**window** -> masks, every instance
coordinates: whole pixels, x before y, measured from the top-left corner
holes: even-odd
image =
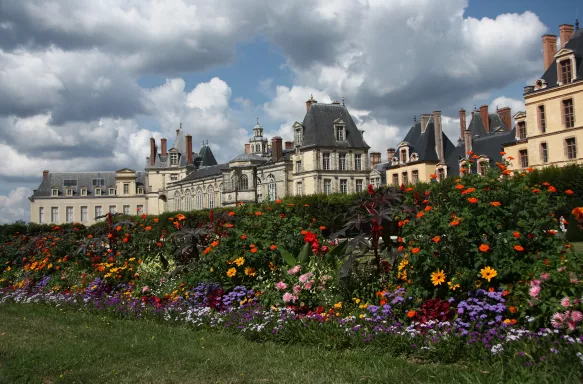
[[[340,193],[346,194],[347,192],[347,180],[345,179],[340,179]]]
[[[403,172],[402,175],[402,184],[407,185],[408,183],[408,174],[407,172]]]
[[[208,208],[212,209],[213,208],[215,207],[215,193],[213,188],[212,187],[208,187],[207,194],[208,192]]]
[[[223,184],[220,184],[219,189],[219,200],[221,207],[223,204],[223,191],[224,189]]]
[[[105,186],[105,179],[101,178],[97,178],[99,179],[93,179],[92,183],[93,187],[100,187]]]
[[[195,199],[196,206],[195,208],[199,210],[203,208],[203,196],[202,189],[198,188],[196,192],[196,201]]]
[[[57,189],[52,189],[52,196],[54,197],[59,196],[59,190]]]
[[[277,198],[276,188],[276,184],[274,176],[270,174],[267,179],[268,187],[268,197],[270,201],[275,201]]]
[[[144,194],[144,188],[140,186],[140,187],[137,188],[137,194]]]
[[[358,171],[362,170],[362,155],[360,154],[355,154],[354,157],[355,167],[354,169]]]
[[[440,181],[443,181],[445,178],[445,170],[443,168],[439,168],[441,169],[438,169],[438,176]]]
[[[417,170],[413,170],[412,173],[412,182],[415,184],[419,182],[419,171]]]
[[[102,206],[95,206],[95,217],[96,219],[101,216],[103,216],[103,213]]]
[[[359,179],[355,181],[355,188],[357,193],[361,192],[363,189],[363,181]]]
[[[517,131],[518,139],[526,139],[526,123],[524,122],[520,122],[518,123],[517,124]]]
[[[487,168],[488,162],[486,161],[479,161],[478,164],[478,173],[483,176],[485,176]]]
[[[137,210],[137,214],[141,214],[139,213],[145,214],[145,212],[143,208],[143,205],[137,205],[136,212]]]
[[[44,216],[44,207],[39,207],[39,222],[42,223],[43,223],[45,219]]]
[[[327,196],[328,195],[332,193],[332,190],[331,179],[324,179],[324,192]]]
[[[401,149],[400,152],[400,159],[401,163],[406,163],[407,161],[407,150],[405,149]]]
[[[109,208],[109,213],[114,214],[116,213],[116,205],[110,205]]]
[[[123,214],[126,215],[130,215],[130,205],[123,205]]]
[[[296,173],[302,172],[302,164],[301,159],[300,161],[296,161]]]
[[[329,170],[331,169],[330,164],[330,153],[323,153],[322,156],[323,163],[323,167],[321,167],[325,170]]]
[[[572,76],[571,65],[571,61],[572,60],[568,59],[560,62],[560,76],[561,82],[563,85],[571,82]]]
[[[301,146],[302,144],[302,129],[300,128],[296,128],[294,132],[294,142],[295,146]]]
[[[81,213],[81,218],[80,216],[81,222],[87,222],[88,220],[88,207],[86,206],[82,206],[80,207]]]
[[[548,161],[548,152],[547,143],[541,143],[541,159],[543,163],[547,163]]]
[[[109,188],[109,195],[115,195],[115,188]]]
[[[177,181],[178,179],[178,175],[176,174],[171,174],[170,176],[170,180],[173,181]]]
[[[170,156],[170,165],[175,166],[173,165],[178,165],[178,160],[179,156],[178,153],[171,153]]]
[[[566,128],[570,128],[574,127],[574,119],[573,104],[573,100],[571,99],[566,99],[568,100],[563,100],[563,115],[564,123]]]
[[[345,127],[343,126],[335,126],[335,131],[336,141],[345,141]]]
[[[519,156],[522,169],[523,168],[527,168],[528,166],[528,153],[526,149],[519,151]]]
[[[51,207],[51,222],[53,223],[57,223],[58,221],[58,207]]]
[[[303,193],[303,184],[302,182],[298,182],[297,184],[296,182],[296,195],[302,195]]]
[[[73,196],[73,190],[69,188],[68,190],[67,188],[66,195],[70,197],[71,196]]]
[[[396,173],[392,175],[392,183],[394,186],[398,186],[399,184],[399,175]]]
[[[82,188],[81,191],[81,196],[87,196],[87,190],[86,188]]]
[[[546,131],[546,123],[545,110],[544,105],[542,105],[538,107],[539,127],[541,133],[545,133]]]
[[[73,207],[66,207],[66,222],[70,223],[73,222]]]
[[[346,170],[346,154],[339,154],[339,170]]]
[[[577,158],[576,138],[569,138],[565,140],[566,150],[566,154],[568,159],[573,159]]]
[[[96,196],[100,196],[102,195],[102,191],[101,188],[96,188],[95,190],[95,194]]]
[[[239,190],[243,190],[241,191],[247,190],[249,186],[248,183],[248,179],[247,175],[243,175],[240,177],[239,184]]]
[[[77,180],[75,179],[65,179],[63,182],[63,186],[66,187],[76,187],[77,185]]]
[[[125,195],[129,194],[129,185],[128,183],[124,183],[123,186],[123,192]]]

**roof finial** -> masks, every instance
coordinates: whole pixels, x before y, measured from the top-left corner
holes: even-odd
[[[342,105],[345,106],[345,98],[343,95],[342,100]]]
[[[182,122],[180,122],[179,130],[180,129],[181,131],[182,127]]]
[[[257,116],[257,125],[259,125],[259,120]]]
[[[579,28],[579,21],[577,17],[575,24],[575,29],[578,30]]]
[[[416,122],[416,115],[414,115],[414,122]]]

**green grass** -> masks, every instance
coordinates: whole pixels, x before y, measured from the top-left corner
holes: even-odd
[[[0,306],[0,383],[256,383],[484,383],[508,382],[501,367],[491,365],[487,367],[456,365],[420,364],[366,350],[329,351],[313,347],[250,342],[233,335],[219,332],[197,331],[184,326],[173,326],[146,321],[121,320],[90,313],[33,304],[7,304]],[[555,382],[556,377],[527,371],[527,377],[511,377],[512,382]]]

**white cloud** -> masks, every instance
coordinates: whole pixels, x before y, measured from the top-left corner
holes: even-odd
[[[19,187],[7,193],[9,195],[0,195],[0,224],[7,224],[12,223],[18,220],[23,220],[28,222],[30,219],[30,204],[28,197],[32,195],[33,191],[30,189],[23,187]]]
[[[489,108],[490,111],[496,111],[496,108],[510,107],[513,115],[520,111],[525,111],[525,105],[524,100],[520,100],[503,96],[501,96],[496,98],[490,103]]]

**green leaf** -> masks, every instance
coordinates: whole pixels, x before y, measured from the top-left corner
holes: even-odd
[[[297,262],[295,258],[289,252],[282,248],[279,249],[283,259],[286,263],[292,267],[296,266]]]
[[[311,248],[311,244],[309,243],[305,243],[298,257],[298,261],[300,264],[304,264],[308,262],[309,258],[312,254]]]

